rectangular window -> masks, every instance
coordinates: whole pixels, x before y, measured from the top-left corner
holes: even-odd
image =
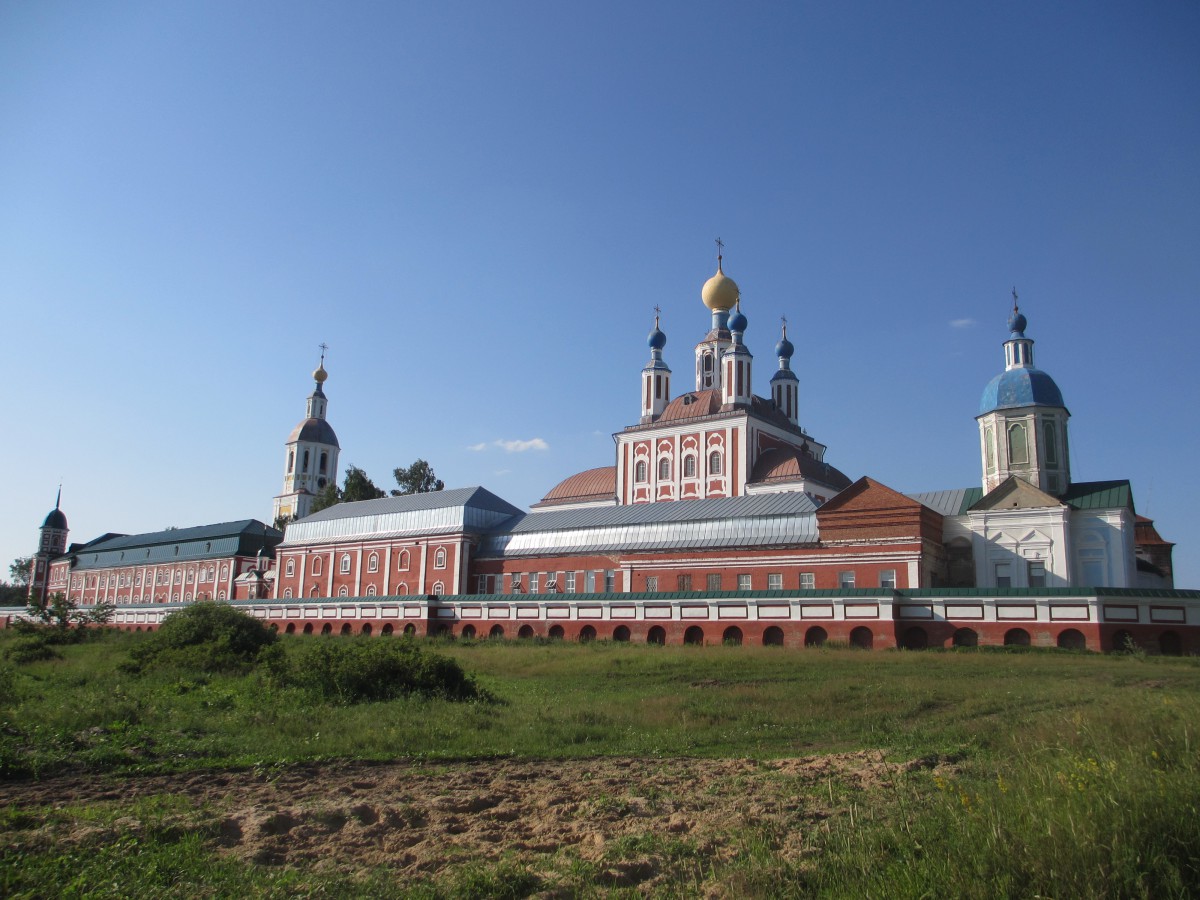
[[[811,590],[815,589],[815,574],[810,572],[806,573],[800,573],[799,580],[799,585],[801,590]]]
[[[658,592],[658,576],[646,576],[646,592]]]
[[[739,591],[748,591],[752,589],[752,576],[749,574],[739,574],[737,578]]]
[[[994,568],[995,576],[995,586],[1001,588],[1007,588],[1011,587],[1011,572],[1009,563],[997,563]]]
[[[880,573],[880,587],[886,589],[895,589],[896,585],[896,570],[885,570]]]
[[[522,577],[521,573],[513,573],[511,577],[511,593],[522,593]]]
[[[535,594],[539,592],[539,573],[535,572],[531,572],[529,575],[529,592]]]
[[[476,594],[482,594],[487,593],[486,585],[487,585],[487,575],[478,575],[476,578]]]
[[[681,592],[688,592],[692,591],[692,576],[689,574],[685,575],[679,575],[677,578],[677,589]]]
[[[589,569],[585,574],[585,593],[594,593],[596,590],[596,573]]]
[[[707,575],[706,588],[710,591],[718,591],[722,590],[722,577],[720,573],[711,573]]]
[[[768,573],[768,590],[783,590],[783,582],[782,573]]]
[[[573,593],[577,592],[576,579],[576,572],[572,571],[566,573],[566,592]]]
[[[838,573],[839,585],[839,589],[854,589],[856,580],[854,571],[843,571]]]
[[[615,570],[606,570],[604,574],[604,591],[607,593],[613,593],[615,590]]]
[[[1028,583],[1030,587],[1046,587],[1046,568],[1044,563],[1040,562],[1030,562],[1028,569]]]

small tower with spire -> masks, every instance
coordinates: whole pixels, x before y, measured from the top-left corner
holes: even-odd
[[[787,321],[785,317],[782,321],[782,339],[776,344],[775,352],[779,362],[779,368],[771,379],[772,398],[776,409],[783,413],[792,424],[798,426],[798,378],[790,367],[790,361],[794,353],[794,347],[787,337]]]
[[[716,273],[706,281],[702,288],[702,301],[711,312],[711,329],[695,347],[696,367],[696,390],[720,389],[722,374],[721,359],[732,343],[732,336],[729,328],[730,312],[738,301],[739,289],[736,283],[723,273],[723,244],[718,237],[716,241],[718,249],[718,268]]]
[[[1055,496],[1062,495],[1071,484],[1067,439],[1067,423],[1069,416],[1061,392],[1051,376],[1033,365],[1033,340],[1026,336],[1027,320],[1017,305],[1017,293],[1014,287],[1012,312],[1008,320],[1009,336],[1004,342],[1005,370],[985,386],[977,419],[980,431],[983,490],[989,493],[1011,476],[1016,476]]]
[[[32,557],[29,586],[29,598],[38,598],[44,596],[49,577],[51,561],[63,555],[66,551],[68,531],[68,524],[65,515],[61,510],[61,484],[57,494],[55,507],[46,516],[39,530],[38,549]]]
[[[731,337],[731,343],[722,356],[721,389],[722,409],[750,406],[752,399],[751,370],[752,356],[744,342],[744,333],[748,323],[745,315],[740,311],[740,298],[735,305],[735,312],[727,319]]]
[[[647,342],[651,350],[651,359],[642,371],[641,423],[653,422],[663,411],[670,400],[670,381],[671,371],[663,359],[662,352],[667,338],[660,328],[660,310],[657,306],[654,327],[647,338]]]
[[[329,377],[322,363],[328,347],[321,343],[321,360],[313,375],[315,386],[306,403],[306,418],[295,427],[285,443],[285,469],[283,491],[275,497],[273,510],[275,522],[304,517],[310,512],[314,497],[337,477],[340,448],[335,432],[326,420],[327,402],[322,386]]]

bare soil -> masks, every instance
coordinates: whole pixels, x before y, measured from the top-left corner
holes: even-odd
[[[262,865],[354,872],[384,866],[402,880],[430,878],[465,863],[505,859],[531,867],[551,886],[568,858],[591,862],[599,884],[647,891],[667,877],[681,846],[695,858],[719,864],[736,854],[748,829],[765,829],[774,836],[775,853],[792,860],[804,856],[811,831],[867,794],[890,789],[899,771],[939,764],[933,759],[894,764],[877,752],[859,752],[779,760],[593,758],[585,760],[506,760],[444,764],[350,763],[128,778],[70,776],[31,782],[0,783],[0,803],[39,812],[110,802],[120,807],[135,799],[163,795],[188,798],[192,814],[179,816],[180,828],[205,827],[223,852]],[[145,826],[130,815],[99,827],[92,816],[75,819],[47,816],[44,837],[55,841],[92,841]]]

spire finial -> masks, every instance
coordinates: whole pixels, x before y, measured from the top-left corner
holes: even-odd
[[[1017,290],[1014,286],[1012,290],[1013,304],[1013,309],[1014,313],[1018,311],[1018,294]]]
[[[59,511],[61,499],[61,490],[62,486],[60,481],[56,498],[56,504],[55,509]]]
[[[329,348],[326,343],[322,342],[322,343],[318,345],[321,351],[320,364],[323,368],[323,363],[326,352]]]
[[[724,244],[719,236],[715,241],[718,251],[718,271],[722,271],[722,253]]]
[[[655,315],[655,329],[659,328],[661,309],[659,305],[654,306]]]
[[[781,316],[782,336],[785,340],[787,336],[787,321],[786,316]]]

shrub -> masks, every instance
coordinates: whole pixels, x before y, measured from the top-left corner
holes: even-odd
[[[55,641],[48,639],[48,636],[37,631],[29,631],[22,634],[11,642],[10,646],[5,650],[4,657],[17,664],[22,664],[58,658],[62,658],[52,645]]]
[[[307,690],[324,699],[344,704],[386,700],[407,695],[435,696],[453,700],[482,699],[486,696],[454,660],[421,650],[413,643],[362,639],[298,643],[288,654],[273,649],[267,656],[269,673],[277,683]]]
[[[130,669],[138,673],[154,668],[183,668],[209,672],[246,672],[252,668],[262,650],[277,640],[276,634],[256,619],[224,603],[201,601],[173,613],[166,618],[157,632],[151,633],[132,651]]]

